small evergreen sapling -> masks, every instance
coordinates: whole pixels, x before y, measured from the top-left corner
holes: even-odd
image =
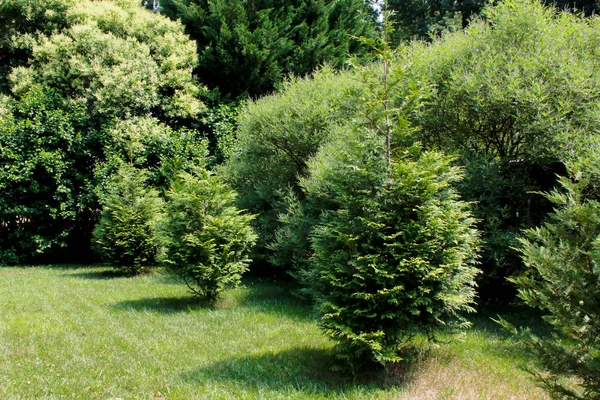
[[[193,293],[210,301],[215,301],[223,290],[229,286],[237,286],[250,261],[248,254],[256,239],[250,224],[254,216],[242,213],[235,205],[236,193],[232,190],[215,175],[204,169],[197,168],[191,173],[180,173],[173,183],[167,195],[166,217],[161,231],[165,246],[164,262],[172,273],[183,281]]]
[[[500,321],[504,326],[513,330],[519,335],[526,349],[530,351],[540,363],[543,370],[532,368],[532,374],[555,396],[582,399],[600,399],[600,203],[596,199],[586,198],[586,181],[573,182],[566,178],[560,178],[561,188],[544,195],[556,207],[548,222],[541,227],[526,230],[520,241],[519,251],[530,273],[511,280],[519,287],[519,296],[525,303],[546,313],[544,320],[553,327],[553,336],[541,338],[526,330],[517,330],[505,321]],[[558,379],[565,375],[575,377],[580,381],[582,390],[566,385],[567,381]]]
[[[157,222],[162,210],[163,202],[159,197],[157,191],[150,189],[146,186],[146,172],[124,164],[118,170],[115,174],[108,177],[99,191],[99,197],[100,203],[103,207],[101,218],[94,231],[94,243],[97,250],[107,262],[111,263],[114,267],[130,274],[139,273],[143,268],[155,264],[159,246],[157,235]]]
[[[461,201],[452,184],[462,178],[461,170],[451,165],[452,159],[439,153],[423,152],[416,146],[408,150],[404,159],[393,161],[388,168],[384,138],[369,138],[358,132],[349,136],[342,142],[324,146],[309,164],[311,176],[302,182],[309,202],[320,202],[319,197],[328,198],[330,202],[310,236],[314,254],[311,267],[303,274],[311,295],[316,301],[322,328],[336,342],[335,355],[354,370],[365,361],[371,360],[385,365],[405,359],[416,335],[423,334],[432,337],[436,328],[462,328],[469,325],[459,313],[473,310],[478,237],[468,203]]]

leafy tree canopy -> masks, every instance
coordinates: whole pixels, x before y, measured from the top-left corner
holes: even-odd
[[[438,0],[430,1],[408,0],[386,0],[386,6],[388,10],[393,12],[392,20],[396,29],[394,36],[395,41],[409,40],[415,38],[422,39],[437,35],[447,29],[465,28],[471,20],[476,19],[480,14],[486,5],[495,2],[487,0],[464,0],[456,1]],[[596,0],[545,0],[541,3],[552,5],[561,10],[567,10],[589,16],[596,13],[598,6]]]
[[[110,155],[127,155],[120,148],[124,139],[144,147],[145,167],[157,167],[166,159],[173,161],[177,146],[189,148],[188,142],[198,142],[192,133],[176,133],[179,126],[196,117],[203,106],[196,98],[201,90],[192,76],[192,69],[197,61],[194,45],[185,34],[181,25],[145,9],[135,1],[52,0],[35,2],[8,0],[0,3],[0,31],[4,33],[0,41],[0,116],[0,178],[1,196],[0,225],[2,229],[0,263],[30,260],[76,241],[83,252],[87,248],[98,206],[94,190],[96,184],[95,167]],[[130,140],[122,138],[134,133],[140,136]],[[191,153],[203,153],[202,148]]]
[[[434,90],[425,105],[411,116],[411,122],[419,127],[425,145],[452,153],[457,151],[468,170],[462,192],[466,198],[477,202],[476,215],[481,221],[485,241],[483,263],[482,296],[510,298],[505,278],[523,268],[519,258],[511,248],[519,231],[538,224],[551,209],[549,201],[531,192],[550,190],[556,183],[556,173],[565,174],[564,163],[580,157],[593,158],[600,127],[599,86],[595,72],[600,66],[598,56],[600,19],[596,17],[585,18],[531,1],[507,0],[485,9],[483,18],[473,22],[464,31],[448,33],[430,43],[416,42],[406,47],[406,58],[412,62],[407,70],[414,80]]]
[[[27,56],[21,66],[13,67],[7,77],[10,90],[16,97],[35,84],[54,89],[66,99],[83,103],[91,118],[90,125],[94,122],[99,126],[112,118],[126,118],[137,115],[151,115],[169,123],[175,123],[175,119],[196,116],[202,106],[195,98],[200,90],[189,73],[197,61],[194,45],[184,33],[181,25],[147,11],[132,1],[116,3],[107,1],[95,2],[84,0],[69,2],[48,2],[45,7],[24,6],[20,0],[13,0],[3,3],[2,8],[8,12],[21,13],[23,21],[5,20],[4,30],[13,33],[6,46],[8,51],[17,52]],[[57,15],[60,11],[62,17],[54,29],[36,24],[46,25],[47,16]]]

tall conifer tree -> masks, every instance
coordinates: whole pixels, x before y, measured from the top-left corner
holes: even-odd
[[[198,44],[199,62],[196,72],[200,80],[211,89],[217,88],[222,94],[234,97],[245,94],[256,96],[269,92],[288,74],[305,75],[324,63],[329,63],[342,68],[349,54],[362,56],[369,51],[356,37],[374,37],[376,33],[375,12],[367,0],[287,0],[283,2],[270,0],[162,0],[161,12],[173,19],[180,19],[186,25],[186,31]]]

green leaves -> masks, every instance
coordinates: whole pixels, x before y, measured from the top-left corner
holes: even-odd
[[[410,122],[419,128],[424,146],[460,155],[459,162],[466,166],[466,178],[460,189],[466,199],[476,202],[474,212],[480,220],[485,242],[482,266],[486,271],[480,282],[482,300],[492,302],[505,303],[511,300],[515,289],[506,283],[506,278],[524,269],[518,256],[512,249],[516,235],[522,230],[539,224],[551,209],[549,202],[531,192],[551,190],[556,184],[556,175],[566,174],[565,165],[585,165],[578,160],[588,159],[588,166],[597,156],[599,119],[596,111],[599,86],[593,71],[598,70],[598,18],[584,18],[530,1],[508,0],[484,9],[485,19],[473,20],[464,31],[448,32],[429,44],[415,43],[405,48],[406,58],[413,62],[406,72],[419,85],[432,90],[421,108],[408,117]]]
[[[459,313],[473,310],[476,253],[479,241],[469,209],[469,204],[461,201],[452,185],[463,177],[460,169],[451,166],[452,158],[436,153],[417,153],[413,156],[394,160],[389,171],[385,157],[384,138],[371,136],[360,129],[346,128],[345,135],[339,134],[321,148],[309,162],[308,175],[300,181],[304,198],[302,211],[311,217],[315,225],[309,231],[311,256],[298,272],[316,305],[322,327],[336,342],[335,354],[354,369],[368,359],[384,364],[403,360],[414,336],[421,333],[430,333],[439,327],[461,328],[466,325]]]
[[[238,119],[237,141],[229,148],[229,158],[221,170],[222,175],[240,194],[239,205],[258,215],[255,225],[260,238],[256,249],[263,259],[271,256],[265,249],[272,240],[274,233],[279,226],[279,214],[284,212],[286,205],[282,202],[289,189],[296,190],[299,177],[305,173],[307,161],[331,135],[332,127],[339,123],[352,117],[357,107],[355,100],[348,96],[347,91],[360,85],[351,74],[334,72],[327,67],[310,78],[291,78],[283,84],[281,93],[248,103],[242,110]],[[282,261],[280,265],[285,266],[286,262]]]
[[[70,244],[69,257],[79,253],[89,259],[90,238],[99,208],[94,188],[98,181],[117,171],[119,162],[124,159],[134,166],[151,170],[152,185],[164,188],[169,173],[190,163],[203,162],[205,149],[193,132],[176,129],[198,115],[204,106],[197,98],[200,90],[192,76],[192,68],[196,63],[195,46],[184,33],[181,25],[142,8],[137,1],[97,2],[87,0],[30,2],[7,0],[1,4],[0,31],[8,33],[0,41],[0,135],[0,181],[3,224],[11,227],[3,231],[0,241],[0,253],[11,254],[0,259],[0,263],[28,261]]]
[[[553,327],[553,337],[540,338],[528,331],[517,331],[525,348],[535,356],[542,370],[533,369],[534,374],[553,394],[578,398],[600,398],[600,204],[596,199],[586,196],[589,181],[583,179],[577,183],[563,177],[560,181],[561,188],[544,195],[555,206],[555,210],[550,216],[550,220],[540,227],[529,229],[519,239],[518,249],[529,272],[511,280],[519,287],[519,296],[527,304],[541,309],[545,315],[544,320]],[[581,380],[582,393],[556,378],[560,375],[571,375]]]
[[[78,164],[85,157],[80,152],[85,142],[75,127],[82,113],[82,109],[74,108],[63,109],[61,99],[53,93],[36,86],[18,103],[9,100],[5,102],[6,117],[0,123],[0,197],[0,226],[0,265],[36,260],[41,254],[50,253],[66,245],[69,234],[74,231],[76,218],[89,204],[81,191],[88,183],[86,177],[77,173]]]
[[[111,176],[104,182],[99,194],[102,211],[102,215],[94,231],[94,243],[95,247],[102,257],[114,267],[129,274],[136,274],[147,268],[156,264],[159,247],[157,232],[157,224],[160,218],[164,202],[159,198],[157,190],[150,189],[146,186],[147,174],[142,170],[138,170],[125,164],[121,166],[115,174]]]
[[[235,207],[235,193],[220,181],[218,177],[203,169],[198,168],[191,173],[180,173],[168,193],[165,219],[161,230],[165,251],[163,262],[172,273],[179,278],[196,294],[213,302],[226,287],[239,285],[242,273],[247,269],[249,251],[257,238],[249,224],[255,216],[243,213]]]

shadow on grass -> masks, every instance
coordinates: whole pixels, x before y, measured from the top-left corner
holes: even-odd
[[[309,301],[293,294],[299,288],[292,284],[259,279],[246,279],[242,288],[232,295],[236,298],[239,305],[259,312],[278,315],[295,320],[300,320],[307,321],[315,318]]]
[[[34,263],[30,264],[18,264],[0,265],[4,269],[44,269],[64,271],[70,271],[87,269],[98,268],[100,265],[72,264],[45,264],[41,263],[37,264]]]
[[[99,265],[95,266],[84,266],[68,268],[56,267],[58,269],[64,269],[71,272],[67,272],[63,275],[76,278],[95,280],[102,280],[122,278],[129,278],[149,276],[163,276],[160,269],[155,267],[151,267],[143,269],[136,274],[132,274],[106,265]]]
[[[489,308],[481,308],[479,312],[471,319],[473,325],[472,329],[483,333],[487,336],[502,339],[510,339],[514,338],[513,334],[509,331],[505,329],[496,321],[500,319],[504,319],[518,328],[526,328],[530,330],[535,334],[541,337],[547,336],[551,334],[551,327],[543,321],[541,311],[524,305],[518,304],[500,310]]]
[[[122,278],[127,278],[131,276],[127,274],[113,269],[95,269],[93,270],[88,269],[78,272],[71,272],[64,274],[67,276],[77,278],[95,280],[104,280]]]
[[[261,280],[245,280],[244,285],[237,289],[225,292],[222,298],[214,302],[191,295],[179,297],[165,297],[161,298],[151,297],[121,302],[112,306],[114,310],[141,311],[152,311],[166,314],[191,311],[202,308],[209,309],[214,309],[238,307],[244,308],[252,312],[273,314],[294,320],[313,320],[310,306],[307,302],[291,294],[288,285],[275,283],[270,281],[266,282]],[[110,279],[127,276],[111,270],[89,270],[85,271],[68,273],[67,275],[88,279]],[[157,275],[156,278],[163,284],[182,284],[169,275]]]
[[[189,312],[199,309],[209,309],[214,307],[209,301],[192,296],[186,296],[184,297],[169,297],[147,298],[125,301],[117,303],[111,307],[115,310],[120,311],[157,312],[163,314],[168,314]]]
[[[415,363],[400,378],[397,370],[387,374],[384,369],[374,365],[364,368],[354,379],[351,375],[332,372],[331,368],[335,362],[334,357],[327,354],[322,350],[309,348],[297,348],[277,353],[256,354],[243,356],[211,364],[198,370],[187,373],[181,377],[185,380],[191,382],[215,381],[222,385],[231,385],[241,387],[245,390],[256,391],[263,395],[267,392],[275,392],[282,394],[348,395],[353,398],[356,393],[368,397],[369,393],[395,386],[409,385],[412,370],[417,368],[422,361]]]

